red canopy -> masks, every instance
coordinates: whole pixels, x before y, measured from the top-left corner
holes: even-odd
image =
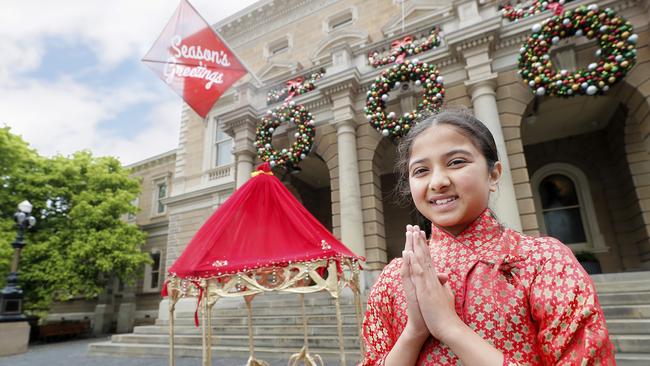
[[[284,266],[289,263],[310,261],[320,259],[348,257],[357,260],[361,259],[339,241],[316,219],[302,205],[270,171],[269,164],[264,162],[258,169],[255,176],[234,192],[232,196],[214,212],[195,235],[181,255],[169,269],[169,274],[182,278],[204,278],[221,276],[258,268]]]

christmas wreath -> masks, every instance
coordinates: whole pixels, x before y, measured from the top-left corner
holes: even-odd
[[[423,62],[406,60],[401,64],[396,64],[382,72],[375,80],[367,94],[367,101],[364,109],[368,122],[384,136],[396,140],[408,132],[415,119],[420,117],[423,111],[434,111],[439,109],[442,104],[445,91],[443,85],[443,79],[434,65]],[[385,107],[391,90],[400,87],[402,83],[414,82],[416,86],[420,86],[424,88],[423,96],[416,109],[397,118],[394,112],[386,114]]]
[[[283,103],[280,107],[268,111],[256,129],[256,138],[255,145],[258,151],[258,155],[262,161],[269,162],[272,167],[279,165],[285,165],[290,168],[297,166],[298,163],[306,157],[312,146],[315,133],[313,115],[307,111],[304,105],[297,105],[292,101]],[[278,153],[272,146],[272,136],[275,130],[282,122],[289,122],[297,124],[297,130],[294,135],[295,140],[289,149],[283,149]]]
[[[376,51],[369,53],[368,58],[370,64],[375,68],[395,62],[399,63],[403,62],[404,58],[410,56],[425,52],[440,45],[439,27],[434,27],[430,32],[426,40],[422,42],[414,42],[413,37],[411,36],[407,36],[402,39],[396,40],[391,43],[391,51],[389,56],[380,57],[378,52]]]
[[[534,0],[531,5],[525,8],[515,7],[509,4],[504,5],[500,8],[502,17],[509,19],[511,21],[516,21],[520,19],[529,17],[538,14],[547,10],[554,10],[560,7],[566,3],[573,1],[574,0],[546,0],[542,1],[538,0]]]
[[[597,5],[579,6],[574,11],[568,10],[533,26],[531,35],[520,50],[519,61],[519,74],[527,85],[539,96],[546,95],[568,97],[576,95],[590,95],[603,94],[615,83],[623,78],[636,62],[636,45],[639,37],[632,32],[632,25],[609,8],[600,11]],[[549,52],[551,47],[565,37],[584,36],[598,41],[599,49],[596,53],[599,61],[589,64],[587,70],[579,70],[572,72],[566,70],[554,71]]]
[[[267,93],[267,104],[272,104],[284,99],[290,99],[294,96],[304,94],[315,89],[315,82],[319,80],[324,74],[326,70],[322,69],[320,71],[312,73],[306,81],[304,77],[298,77],[286,82],[285,86],[277,89],[271,90]]]

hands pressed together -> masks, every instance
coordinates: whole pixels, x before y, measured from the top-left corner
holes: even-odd
[[[437,273],[427,246],[425,234],[418,226],[407,225],[406,237],[401,275],[407,306],[408,321],[404,331],[410,337],[421,340],[425,339],[430,335],[439,340],[443,340],[448,332],[453,331],[458,326],[463,324],[454,309],[454,296],[448,281],[448,275],[444,273]]]

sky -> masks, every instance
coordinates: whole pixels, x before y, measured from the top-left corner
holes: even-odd
[[[3,9],[0,13],[0,126],[9,126],[12,132],[21,136],[42,155],[68,154],[88,148],[96,155],[116,156],[125,165],[177,148],[182,100],[140,61],[170,19],[181,0],[2,0]],[[212,24],[256,2],[256,0],[190,0],[190,2],[207,21]]]

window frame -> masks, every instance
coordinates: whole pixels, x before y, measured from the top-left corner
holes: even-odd
[[[358,18],[358,12],[356,6],[352,6],[331,15],[324,20],[322,25],[324,34],[330,33],[344,29],[350,26],[354,25]],[[349,17],[349,21],[347,20]]]
[[[211,137],[211,152],[212,152],[210,157],[211,161],[211,167],[216,168],[221,167],[228,166],[233,164],[235,160],[234,155],[232,152],[232,148],[234,147],[234,139],[222,131],[224,138],[218,141],[218,135],[221,130],[220,123],[219,119],[215,117],[213,120],[213,125]],[[230,151],[228,153],[230,157],[230,161],[224,164],[219,164],[219,145],[224,143],[230,143],[231,145]]]
[[[585,232],[586,242],[582,243],[564,244],[571,248],[574,252],[583,251],[587,251],[597,253],[607,252],[609,249],[605,244],[604,238],[599,227],[597,218],[593,204],[593,200],[588,179],[582,170],[570,164],[557,162],[547,164],[537,170],[530,179],[531,183],[536,210],[535,211],[539,226],[540,232],[546,236],[548,232],[544,218],[540,192],[540,185],[545,178],[551,175],[562,175],[571,180],[575,187],[583,228]]]
[[[145,264],[142,290],[144,293],[159,292],[161,289],[161,285],[163,281],[162,275],[163,273],[162,269],[163,257],[161,249],[154,249],[149,252],[150,257],[156,254],[159,256],[158,267],[155,271],[151,264]],[[151,284],[152,276],[154,272],[158,273],[158,279],[156,287],[152,287]]]
[[[151,217],[155,217],[164,216],[167,212],[167,205],[161,202],[163,200],[169,197],[170,191],[170,187],[169,176],[167,173],[166,175],[152,178],[152,187],[153,185],[152,194]],[[165,186],[165,196],[160,198],[160,186],[164,184]],[[159,207],[162,203],[163,207],[163,211],[161,212],[159,211]]]

